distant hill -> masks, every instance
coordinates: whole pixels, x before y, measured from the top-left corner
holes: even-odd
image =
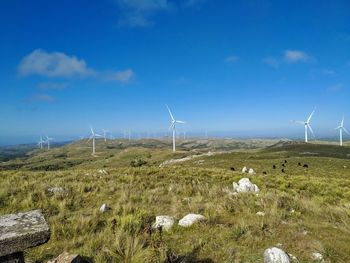
[[[260,149],[277,142],[274,140],[244,140],[240,141],[225,139],[197,139],[179,140],[177,143],[177,153],[171,151],[172,140],[143,139],[141,140],[128,140],[122,139],[108,140],[105,143],[102,139],[96,140],[96,156],[91,156],[91,143],[86,140],[77,141],[58,147],[52,148],[49,152],[45,149],[37,149],[29,148],[21,154],[3,161],[0,165],[0,169],[5,170],[9,169],[48,170],[54,170],[74,168],[114,167],[126,167],[139,164],[148,165],[158,165],[168,159],[185,157],[189,155],[199,154],[211,151],[232,151],[239,150]]]
[[[269,152],[289,152],[297,155],[306,156],[332,157],[337,158],[350,158],[350,146],[341,146],[333,144],[327,144],[324,142],[309,143],[292,141],[280,141],[268,147],[262,151]]]

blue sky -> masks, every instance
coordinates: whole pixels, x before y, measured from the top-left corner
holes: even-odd
[[[318,137],[337,135],[333,128],[339,124],[343,113],[350,128],[349,88],[350,80],[350,1],[288,1],[246,0],[236,1],[192,0],[170,0],[26,1],[13,0],[0,2],[0,120],[0,144],[35,141],[43,133],[62,140],[88,134],[90,123],[97,130],[104,128],[112,130],[116,134],[130,129],[134,132],[167,132],[169,124],[169,118],[165,106],[167,102],[176,117],[189,122],[184,128],[189,132],[203,133],[206,128],[209,134],[231,134],[238,137],[250,136],[283,137],[303,135],[303,126],[291,125],[290,120],[304,120],[316,106],[313,127]]]

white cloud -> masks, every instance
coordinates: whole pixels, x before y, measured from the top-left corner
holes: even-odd
[[[46,94],[35,94],[33,95],[27,99],[27,102],[31,102],[29,103],[36,102],[42,102],[51,103],[55,101],[55,98],[53,96]]]
[[[273,57],[267,57],[263,59],[263,62],[268,65],[272,67],[277,68],[279,67],[280,63],[281,62],[277,61],[279,60]]]
[[[328,91],[331,92],[338,92],[344,89],[344,85],[342,83],[338,83],[334,85],[327,88]]]
[[[185,6],[183,7],[193,7],[199,5],[205,1],[207,0],[186,0],[183,5]]]
[[[225,58],[225,61],[230,62],[235,62],[239,60],[239,57],[237,56],[232,56],[234,55],[230,56],[229,56]]]
[[[304,52],[303,51],[295,50],[286,50],[284,54],[284,60],[290,63],[303,62],[311,62],[312,60],[312,58]]]
[[[119,26],[142,27],[146,27],[151,25],[154,23],[151,19],[153,14],[157,12],[162,11],[169,10],[172,5],[168,0],[117,0],[117,3],[120,8],[122,12],[122,16],[119,22]]]
[[[42,83],[38,83],[36,87],[39,89],[44,90],[62,90],[68,87],[69,85],[68,83],[64,83],[48,82],[40,82]]]
[[[56,77],[56,78],[79,77],[93,77],[102,80],[110,80],[117,81],[124,84],[128,83],[135,75],[132,69],[121,70],[113,72],[109,71],[100,71],[88,68],[84,60],[78,59],[74,56],[69,56],[60,52],[47,52],[40,49],[37,49],[22,59],[18,67],[19,74],[23,76],[34,75],[39,75],[48,78]],[[42,82],[37,85],[37,89],[48,90],[58,90],[63,89],[69,86],[69,83],[51,82]]]
[[[37,49],[22,59],[19,65],[18,70],[21,75],[39,75],[49,77],[64,77],[81,76],[85,76],[93,74],[93,70],[89,69],[86,64],[84,60],[76,58],[75,56],[69,56],[63,53],[59,52],[53,52],[49,53],[41,49]]]
[[[135,75],[133,71],[131,69],[127,69],[125,70],[108,73],[106,77],[106,80],[115,81],[122,82],[120,83],[126,84],[133,79],[134,75]]]

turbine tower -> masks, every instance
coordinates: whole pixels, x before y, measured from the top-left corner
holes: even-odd
[[[107,133],[111,132],[108,130],[102,129],[103,133],[103,137],[105,142],[107,141]]]
[[[169,107],[168,106],[167,104],[166,106],[167,108],[170,116],[171,118],[171,124],[170,129],[172,129],[173,145],[173,152],[177,151],[176,150],[176,125],[177,123],[184,124],[186,123],[184,121],[176,120],[175,120]]]
[[[350,134],[346,128],[344,126],[344,116],[343,118],[340,125],[334,129],[339,129],[340,142],[340,146],[343,146],[343,131],[350,135]]]
[[[304,125],[305,133],[305,141],[307,144],[308,140],[308,130],[310,130],[310,131],[314,137],[314,133],[312,128],[310,124],[311,122],[311,120],[314,114],[315,110],[313,110],[313,111],[310,115],[306,121],[296,121],[296,123]]]
[[[42,137],[43,136],[40,136],[40,140],[38,142],[38,146],[41,148],[39,149],[43,149],[43,145],[45,142]]]
[[[95,139],[99,137],[103,137],[100,135],[95,133],[92,127],[90,127],[91,131],[91,135],[88,140],[88,141],[92,140],[92,155],[95,155]]]
[[[46,141],[45,141],[47,144],[47,149],[50,150],[50,141],[55,139],[53,138],[51,138],[46,135],[45,138],[46,136]]]

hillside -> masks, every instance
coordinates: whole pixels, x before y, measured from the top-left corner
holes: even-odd
[[[33,150],[26,157],[2,163],[0,174],[0,214],[4,214],[35,209],[42,209],[50,225],[52,239],[43,246],[29,250],[26,255],[28,262],[46,262],[64,251],[90,257],[95,263],[116,262],[161,262],[165,263],[184,262],[263,262],[263,253],[266,248],[276,246],[297,257],[300,262],[314,262],[311,258],[312,253],[320,252],[326,262],[350,262],[350,161],[347,155],[348,147],[344,147],[287,142],[265,141],[188,141],[180,143],[179,151],[174,154],[170,149],[170,142],[153,140],[131,141],[116,140],[105,143],[98,141],[97,157],[91,156],[89,145],[84,140],[47,151]],[[260,192],[232,194],[232,183],[246,176],[259,187]],[[176,224],[168,231],[151,230],[157,215],[174,216]],[[177,222],[188,213],[196,213],[205,216],[205,220],[189,228],[180,227]],[[159,168],[159,164],[167,160],[181,158],[191,155],[199,157]],[[112,209],[103,214],[98,210],[104,202]],[[242,173],[241,169],[245,166],[255,169],[255,174]],[[61,187],[64,191],[55,194],[47,190],[53,187]],[[221,153],[200,155],[210,150]],[[303,154],[307,152],[319,154]]]

